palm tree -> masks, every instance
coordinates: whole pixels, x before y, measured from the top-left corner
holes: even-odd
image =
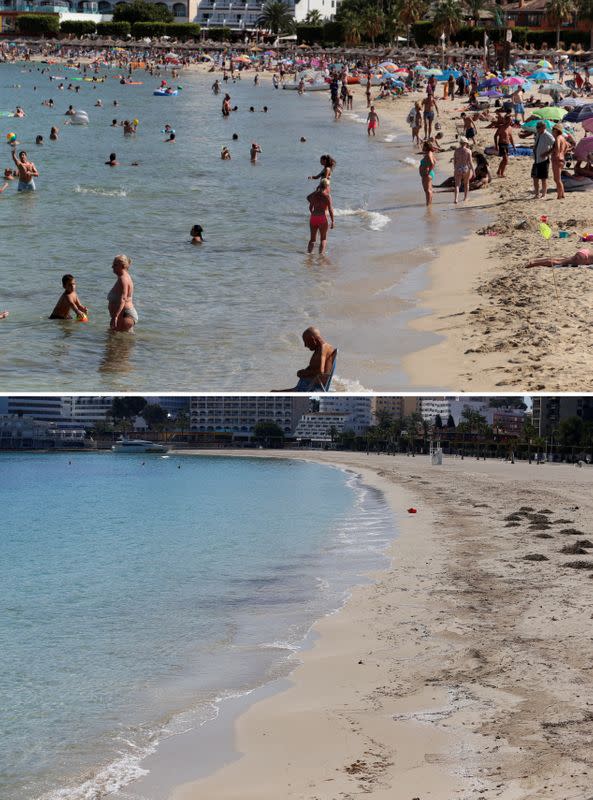
[[[489,10],[487,2],[484,0],[463,0],[464,4],[467,9],[469,17],[475,26],[480,22],[480,11]]]
[[[579,0],[577,10],[577,14],[578,18],[591,23],[590,28],[590,41],[589,50],[593,50],[593,0]]]
[[[406,37],[409,43],[410,33],[410,27],[421,20],[425,15],[428,9],[428,2],[425,0],[399,0],[395,13],[395,15],[399,22],[406,27]]]
[[[549,21],[556,26],[556,48],[559,49],[560,37],[560,29],[563,23],[570,20],[573,16],[576,10],[576,6],[574,0],[547,0],[546,7],[546,16]]]
[[[447,39],[461,27],[463,21],[462,8],[458,0],[440,0],[435,8],[433,20],[433,28],[436,33],[444,33]]]
[[[345,45],[356,45],[360,43],[363,29],[362,19],[359,15],[352,12],[348,12],[342,16],[340,20],[343,26]]]
[[[307,13],[304,22],[308,25],[318,25],[322,24],[323,20],[322,16],[318,10],[312,10]]]
[[[289,6],[281,0],[270,0],[264,7],[261,15],[257,20],[257,24],[263,28],[275,34],[290,30],[294,22],[292,12]]]
[[[361,20],[363,33],[371,40],[373,47],[375,46],[375,37],[384,31],[385,19],[383,12],[379,10],[371,8],[368,8],[362,16]]]

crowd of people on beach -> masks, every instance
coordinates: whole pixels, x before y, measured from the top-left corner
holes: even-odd
[[[183,67],[200,62],[209,72],[218,72],[211,87],[213,95],[222,95],[221,112],[224,119],[232,118],[238,109],[232,102],[231,86],[251,71],[255,88],[268,70],[274,91],[281,87],[296,89],[296,98],[325,81],[334,119],[339,122],[345,109],[352,110],[355,99],[354,85],[358,83],[367,101],[366,131],[369,139],[376,137],[380,124],[378,105],[411,97],[414,103],[407,117],[414,147],[420,150],[419,173],[427,207],[433,205],[434,189],[453,192],[453,204],[468,200],[470,192],[486,188],[496,178],[504,180],[510,159],[524,154],[519,142],[534,136],[527,149],[532,162],[533,197],[547,198],[550,166],[559,201],[565,196],[568,165],[575,159],[574,175],[593,182],[593,149],[583,157],[573,129],[564,126],[562,108],[579,107],[593,91],[587,72],[582,76],[576,67],[570,79],[566,63],[560,59],[556,65],[559,83],[547,97],[525,91],[527,66],[517,64],[506,70],[486,67],[482,59],[474,58],[440,71],[429,58],[419,65],[406,65],[393,72],[367,60],[333,67],[327,57],[288,60],[268,57],[248,65],[224,54],[193,53],[182,56],[173,68],[161,51],[128,52],[109,49],[89,51],[90,63],[60,44],[59,55],[47,45],[47,62],[37,65],[40,75],[52,81],[50,54],[78,70],[82,80],[95,84],[103,81],[105,67],[121,70],[120,82],[138,84],[136,71],[161,79],[158,91],[173,93],[173,86],[163,75],[177,79]],[[331,187],[336,161],[329,153],[320,157],[321,171],[308,177],[318,183],[307,197],[310,233],[306,251],[311,255],[318,244],[320,255],[326,252],[329,231],[334,228],[335,218]],[[115,332],[132,332],[139,319],[133,300],[133,283],[130,273],[131,260],[126,255],[117,255],[112,267],[117,279],[108,296],[110,327]],[[13,167],[5,169],[1,194],[16,180],[18,193],[35,193],[39,170],[11,132],[9,142]],[[75,278],[67,273],[62,280],[63,292],[49,318],[88,321],[88,310],[78,298]],[[5,44],[0,46],[0,61],[25,61],[33,72],[34,52],[12,49]],[[452,174],[435,186],[438,161],[445,152],[450,157]],[[110,127],[121,127],[125,136],[136,136],[139,120],[113,119]],[[255,165],[265,150],[254,140],[249,147],[250,162]],[[194,245],[204,244],[202,225],[193,225],[189,239]],[[177,144],[177,133],[168,122],[162,130],[167,144]],[[65,113],[66,125],[83,113],[70,104]],[[454,123],[453,140],[446,141],[443,126],[444,118]],[[78,92],[80,87],[66,80],[57,84],[58,90]],[[122,165],[113,151],[104,163],[113,169]],[[229,145],[222,146],[219,156],[224,162],[233,159]],[[500,158],[493,177],[487,155]],[[315,340],[325,356],[319,333],[308,335],[307,342]],[[316,377],[327,380],[327,364],[322,364]],[[51,126],[50,142],[59,139],[59,127]],[[17,104],[13,117],[24,117],[27,111]],[[581,250],[571,263],[587,262]],[[43,105],[54,109],[54,98],[43,99]],[[492,146],[485,145],[486,131],[492,134]],[[37,146],[45,144],[42,133],[34,139]],[[498,87],[496,92],[487,91],[488,86]],[[268,114],[267,104],[259,112]],[[99,99],[94,106],[104,107]],[[235,131],[232,141],[240,139]]]

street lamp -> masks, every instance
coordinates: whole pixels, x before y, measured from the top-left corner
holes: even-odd
[[[440,36],[442,51],[442,68],[444,68],[445,64],[445,48],[446,36],[444,31],[443,31]]]

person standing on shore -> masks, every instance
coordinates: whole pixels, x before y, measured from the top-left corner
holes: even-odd
[[[420,162],[419,171],[426,199],[426,206],[431,206],[433,197],[433,181],[435,176],[434,169],[436,165],[433,149],[433,145],[429,142],[424,142],[423,147],[423,156]]]
[[[316,243],[317,233],[319,230],[320,237],[319,254],[325,253],[327,235],[329,226],[327,215],[328,213],[331,221],[331,229],[334,229],[334,214],[332,200],[330,192],[330,181],[324,177],[315,191],[308,195],[307,200],[309,204],[310,216],[310,240],[308,246],[308,253],[312,253]]]
[[[376,134],[376,130],[379,125],[379,117],[375,110],[375,106],[371,105],[370,110],[367,117],[367,132],[369,137],[372,134],[374,137]]]
[[[432,129],[436,111],[437,115],[439,112],[437,103],[432,92],[424,98],[422,102],[424,125],[424,138],[427,139],[432,135]]]
[[[497,149],[501,161],[497,170],[497,177],[505,177],[505,172],[509,159],[509,149],[510,145],[514,145],[514,141],[512,133],[512,120],[510,114],[505,114],[505,116],[497,119],[494,137],[494,144]]]
[[[518,86],[513,93],[511,97],[513,103],[515,118],[518,121],[520,117],[522,123],[526,122],[525,121],[525,117],[524,98],[522,87]]]
[[[555,125],[552,129],[552,134],[554,138],[554,143],[551,155],[551,160],[553,177],[557,193],[557,199],[563,199],[565,196],[565,192],[561,174],[564,167],[569,145],[563,134],[563,129],[561,125]]]
[[[464,201],[468,200],[468,196],[470,185],[470,181],[474,175],[472,153],[469,147],[469,143],[467,137],[461,136],[459,139],[459,145],[454,152],[454,156],[453,160],[454,166],[454,182],[455,190],[454,203],[457,204],[459,200],[459,191],[462,183],[464,187]]]
[[[554,138],[551,133],[547,130],[544,121],[539,121],[536,126],[536,135],[533,148],[533,152],[534,162],[532,168],[531,175],[533,179],[534,193],[535,199],[545,199],[547,192],[547,182],[549,174],[549,170],[550,156],[553,150],[554,144]]]
[[[370,108],[371,104],[371,79],[370,72],[367,77],[366,89],[365,91],[367,103],[367,108]]]

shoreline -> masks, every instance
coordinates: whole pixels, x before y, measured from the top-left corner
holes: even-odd
[[[384,493],[400,524],[400,533],[390,549],[391,567],[377,574],[372,584],[356,588],[343,609],[315,624],[316,641],[290,676],[290,687],[249,707],[235,725],[235,748],[243,756],[208,777],[177,787],[170,800],[298,797],[333,798],[363,791],[381,799],[391,797],[396,786],[402,796],[442,799],[478,792],[485,798],[552,798],[589,788],[588,706],[593,703],[593,681],[588,671],[593,646],[578,634],[581,619],[593,605],[577,588],[590,573],[564,568],[574,557],[558,554],[558,546],[572,540],[556,527],[571,522],[586,529],[593,507],[590,497],[593,472],[560,465],[543,466],[447,459],[442,467],[432,467],[427,459],[331,452],[303,454],[285,452],[254,457],[304,458],[353,470]],[[550,522],[549,539],[538,538],[531,529],[504,519],[526,501],[535,509],[556,508],[555,516],[572,518]],[[526,561],[523,557],[536,550],[545,557],[541,563]],[[407,503],[415,503],[419,514],[407,515]]]

